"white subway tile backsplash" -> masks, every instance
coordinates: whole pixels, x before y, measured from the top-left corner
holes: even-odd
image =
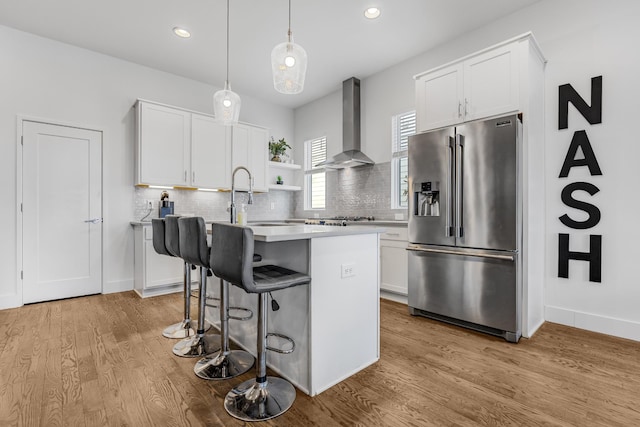
[[[212,192],[181,190],[169,190],[169,200],[174,201],[174,210],[176,214],[191,214],[203,217],[207,220],[226,220],[230,217],[227,209],[230,199],[230,192]],[[293,210],[292,193],[287,191],[269,191],[271,192],[254,194],[254,204],[248,205],[248,221],[261,220],[283,220],[293,217]],[[135,220],[140,220],[148,214],[147,219],[159,217],[158,205],[162,189],[136,188],[134,195],[134,210],[133,215]],[[243,193],[236,193],[236,206],[247,202],[247,195]],[[150,213],[146,207],[146,200],[153,200],[154,206]],[[273,203],[274,209],[270,209]]]
[[[406,218],[406,210],[391,210],[391,162],[386,162],[373,165],[327,172],[327,190],[326,209],[322,211],[304,211],[303,192],[273,191],[254,195],[254,204],[248,206],[248,215],[249,221],[277,220],[314,217],[315,212],[321,217],[341,215],[350,216],[373,216],[377,219],[386,220],[394,220],[399,212]],[[168,190],[171,200],[175,202],[175,214],[191,214],[203,217],[207,220],[227,220],[229,215],[226,209],[230,200],[230,192],[211,192],[180,190]],[[153,200],[154,206],[147,219],[159,216],[158,205],[161,189],[136,188],[134,195],[134,220],[141,220],[147,213],[146,200]],[[245,193],[237,193],[237,204],[246,203],[247,197]]]
[[[406,210],[391,209],[391,162],[386,162],[373,165],[327,172],[327,178],[326,182],[327,188],[326,209],[320,213],[321,218],[341,215],[348,216],[373,216],[377,219],[392,220],[396,219],[396,214],[401,213],[406,217]],[[294,215],[298,218],[312,217],[315,211],[304,211],[304,201],[302,192],[294,194]]]

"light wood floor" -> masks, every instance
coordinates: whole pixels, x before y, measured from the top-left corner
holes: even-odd
[[[546,323],[534,337],[514,345],[500,339],[408,315],[406,306],[381,300],[381,361],[312,399],[299,391],[293,407],[284,416],[257,425],[290,426],[445,426],[490,425],[640,426],[640,343]],[[132,291],[37,304],[0,312],[0,425],[67,426],[235,426],[244,424],[226,415],[221,402],[231,385],[252,377],[252,373],[224,382],[202,381],[193,374],[194,359],[175,358],[170,351],[174,342],[159,335],[162,328],[180,318],[181,296],[177,294],[140,300]]]

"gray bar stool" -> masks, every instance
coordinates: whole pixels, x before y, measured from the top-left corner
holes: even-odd
[[[172,235],[177,233],[177,216],[167,220],[158,218],[152,218],[153,242],[154,249],[158,253],[164,255],[176,257],[180,257],[178,245],[176,243],[178,239]],[[174,339],[181,339],[194,334],[190,317],[190,287],[191,277],[190,273],[191,267],[185,262],[184,267],[184,317],[182,321],[171,325],[163,330],[163,336]],[[172,232],[167,231],[167,228],[176,229]],[[167,246],[168,242],[172,243],[171,248]],[[169,226],[167,227],[167,222],[169,222]]]
[[[273,350],[284,353],[288,353],[294,350],[281,351],[267,346],[267,335],[275,335],[289,340],[293,345],[293,340],[278,334],[267,334],[268,292],[295,286],[307,284],[311,281],[308,275],[274,265],[253,267],[254,242],[253,233],[250,228],[230,224],[214,223],[212,227],[212,250],[215,254],[211,261],[211,268],[216,276],[251,293],[257,293],[259,297],[257,335],[257,358],[255,379],[246,381],[235,387],[225,396],[224,407],[231,416],[246,421],[263,421],[279,416],[289,409],[295,399],[296,393],[292,384],[282,378],[266,376],[266,350]]]
[[[207,272],[209,268],[210,249],[207,244],[206,226],[203,217],[182,217],[178,219],[179,237],[179,243],[181,256],[186,262],[200,267],[199,305],[198,322],[196,334],[186,338],[177,343],[173,349],[173,354],[183,357],[198,357],[217,352],[220,348],[220,336],[216,334],[205,334],[207,323],[205,319]]]
[[[254,357],[249,353],[243,350],[231,350],[229,346],[229,334],[228,323],[229,319],[242,320],[248,320],[254,315],[249,309],[238,307],[229,307],[229,283],[220,278],[220,301],[219,305],[220,315],[220,333],[221,339],[220,344],[221,348],[219,352],[212,355],[206,356],[198,361],[194,367],[194,371],[197,376],[203,379],[210,380],[220,380],[232,378],[247,372],[253,365],[255,361]],[[233,317],[229,315],[229,309],[240,310],[250,313],[250,315],[245,317]],[[220,256],[224,256],[224,253],[217,253],[212,245],[210,255],[210,265],[213,265],[214,259]],[[258,262],[263,258],[257,254],[253,254],[252,262]]]

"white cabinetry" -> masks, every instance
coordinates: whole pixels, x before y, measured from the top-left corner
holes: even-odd
[[[416,110],[418,126],[417,132],[451,125],[462,120],[462,106],[461,101],[464,97],[463,90],[462,64],[456,64],[430,72],[417,78],[416,83]]]
[[[154,249],[153,244],[153,231],[151,225],[134,225],[134,290],[142,297],[146,297],[182,291],[183,287],[183,262],[180,258],[163,255],[158,254]]]
[[[545,227],[544,186],[540,185],[541,173],[544,169],[544,70],[546,61],[531,33],[527,33],[484,50],[416,76],[417,128],[419,132],[468,121],[514,113],[520,113],[523,125],[522,146],[522,223],[522,335],[529,338],[544,321],[544,258],[545,250],[544,233]]]
[[[191,174],[189,186],[200,188],[220,188],[225,189],[230,188],[231,180],[231,147],[230,128],[215,122],[214,118],[197,114],[191,114]]]
[[[273,190],[298,191],[302,190],[300,186],[292,185],[295,181],[294,174],[296,170],[301,170],[301,166],[296,164],[282,163],[269,161],[268,165],[269,175],[269,188]],[[283,184],[277,184],[277,177],[282,176]]]
[[[250,171],[254,180],[253,191],[265,192],[268,191],[267,171],[268,155],[268,133],[267,129],[244,124],[239,124],[233,127],[232,136],[232,171],[239,166],[244,166]],[[248,175],[243,172],[239,172],[236,176],[235,184],[237,189],[241,189],[245,190],[249,188]]]
[[[520,83],[519,75],[521,63],[520,56],[527,55],[520,40],[513,40],[416,76],[416,86],[417,132],[453,125],[462,122],[519,111]]]
[[[387,291],[406,296],[408,292],[408,256],[407,252],[408,238],[407,230],[406,226],[398,227],[394,227],[388,226],[386,232],[380,235],[381,278],[380,286],[381,290]]]
[[[254,178],[254,190],[259,191],[268,191],[268,129],[246,124],[241,124],[231,127],[216,123],[212,116],[138,99],[137,109],[136,180],[136,185],[159,185],[173,187],[184,187],[214,189],[230,189],[232,171],[237,166],[245,166],[250,170]],[[238,173],[236,185],[240,188],[248,189],[248,178]]]
[[[179,185],[184,186],[188,185],[189,154],[190,146],[190,113],[180,110],[160,105],[139,101],[137,107],[137,139],[136,162],[137,169],[136,184],[151,184],[169,186]]]

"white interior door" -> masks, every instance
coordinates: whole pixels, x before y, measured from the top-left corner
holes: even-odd
[[[23,204],[22,234],[23,238],[23,304],[99,293],[102,289],[102,170],[102,133],[96,131],[29,121],[23,121],[23,154],[22,158]]]

